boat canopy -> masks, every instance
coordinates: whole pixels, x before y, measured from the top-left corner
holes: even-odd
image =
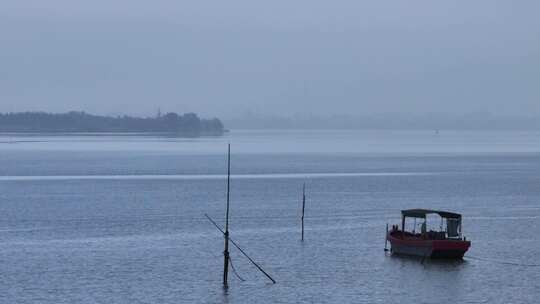
[[[406,210],[402,210],[401,212],[403,217],[425,218],[427,214],[437,214],[443,218],[452,219],[461,219],[461,214],[444,211],[435,210],[423,209],[410,209]]]

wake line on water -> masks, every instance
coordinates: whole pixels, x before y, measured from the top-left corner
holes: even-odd
[[[59,175],[37,176],[0,176],[0,181],[53,181],[76,180],[212,180],[225,179],[227,175],[217,174],[188,174],[186,175]],[[362,177],[393,176],[420,176],[433,175],[437,173],[403,172],[377,172],[375,173],[280,173],[258,174],[241,174],[231,175],[231,178],[240,179],[295,179],[318,178]]]

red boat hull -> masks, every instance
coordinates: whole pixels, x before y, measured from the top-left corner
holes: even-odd
[[[388,233],[388,240],[391,244],[391,249],[392,253],[399,254],[417,256],[427,258],[461,259],[470,247],[470,241],[445,239],[443,240],[435,240],[423,239],[422,237],[408,233],[403,234],[401,231],[395,231]]]

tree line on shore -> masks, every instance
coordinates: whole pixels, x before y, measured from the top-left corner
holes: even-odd
[[[147,118],[127,116],[119,116],[115,117],[94,115],[83,112],[72,111],[67,113],[26,112],[16,113],[0,113],[0,132],[31,132],[70,133],[89,132],[104,133],[108,132],[145,133],[149,132],[156,133],[168,133],[189,136],[214,135],[222,135],[225,130],[221,121],[217,118],[207,119],[200,119],[196,113],[186,113],[182,115],[175,113],[170,113]]]

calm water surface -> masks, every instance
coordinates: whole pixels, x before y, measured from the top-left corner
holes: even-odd
[[[540,132],[499,132],[359,131],[234,131],[221,138],[181,139],[146,136],[36,136],[0,135],[0,303],[419,303],[536,303],[540,293],[540,243]],[[473,245],[463,262],[437,262],[393,257],[383,253],[385,225],[399,222],[400,209],[417,207],[449,209],[464,214],[464,232]],[[231,275],[231,287],[226,293],[221,287],[223,237],[203,216],[207,213],[223,225],[225,201],[226,143],[232,142],[231,236],[278,281],[274,286],[233,248],[230,255],[244,282]],[[305,181],[307,186],[306,242],[300,243],[299,218],[301,187]]]

